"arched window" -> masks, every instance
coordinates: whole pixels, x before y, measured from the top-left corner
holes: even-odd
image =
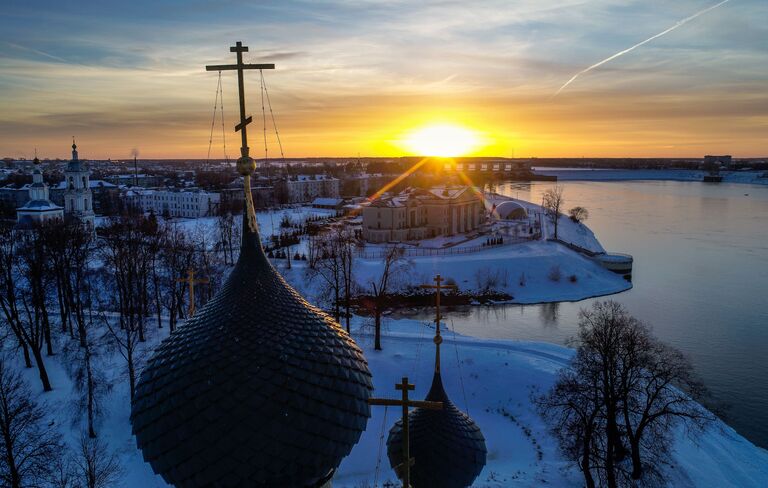
[[[84,200],[84,210],[89,210],[88,201],[88,200],[86,197]]]
[[[74,180],[71,176],[69,179],[69,189],[74,189]]]
[[[84,177],[83,175],[82,180],[83,188],[85,189],[89,188],[88,187],[85,175]]]

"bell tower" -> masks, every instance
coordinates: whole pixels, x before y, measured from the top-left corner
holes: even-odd
[[[66,188],[64,194],[65,218],[75,218],[94,229],[94,215],[92,194],[89,181],[90,173],[88,169],[79,159],[76,143],[73,136],[72,153],[72,158],[68,164],[64,173]]]

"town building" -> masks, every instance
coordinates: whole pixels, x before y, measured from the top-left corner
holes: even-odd
[[[460,161],[452,164],[446,163],[446,170],[455,170],[461,172],[473,173],[477,172],[482,173],[490,173],[503,174],[510,178],[529,179],[532,173],[531,161],[517,159],[513,160],[509,159],[502,159],[498,160],[472,160]]]
[[[303,203],[310,202],[318,197],[337,198],[340,196],[340,180],[336,178],[326,175],[298,175],[289,178],[283,182],[286,188],[287,203]]]
[[[0,187],[0,207],[12,211],[26,204],[29,200],[29,183],[18,188],[12,185]]]
[[[457,187],[437,187],[429,189],[410,188],[397,195],[379,197],[362,209],[363,223],[362,235],[365,240],[376,243],[385,242],[398,242],[419,240],[441,236],[447,236],[475,231],[485,220],[485,209],[477,189],[467,186]]]
[[[118,196],[118,186],[112,183],[102,180],[95,180],[88,178],[89,188],[92,194],[92,203],[93,211],[102,214],[109,214],[114,213],[117,205]],[[52,201],[57,204],[63,206],[65,203],[65,194],[67,190],[67,181],[65,180],[50,187],[50,196]]]
[[[132,188],[123,192],[123,199],[126,206],[140,212],[152,212],[159,215],[170,217],[198,218],[216,214],[220,203],[220,194],[198,190],[157,190]]]
[[[703,167],[706,168],[714,166],[715,167],[721,167],[730,168],[732,165],[732,155],[705,155],[703,162]]]
[[[348,198],[358,196],[363,197],[367,197],[372,195],[389,182],[392,178],[379,174],[358,174],[356,175],[342,176],[341,187],[341,195]]]
[[[64,215],[62,207],[55,204],[49,199],[49,189],[47,185],[44,181],[39,159],[34,158],[33,181],[28,187],[29,201],[24,205],[17,209],[17,225],[21,227],[28,227],[45,224],[47,222],[54,220],[63,220]]]
[[[66,188],[63,193],[64,199],[64,213],[66,219],[76,219],[93,229],[95,217],[93,209],[93,200],[89,182],[90,176],[90,171],[79,158],[76,144],[73,139],[72,150],[72,158],[69,162],[64,172]]]
[[[344,200],[340,198],[333,198],[317,197],[312,202],[312,207],[320,209],[334,210],[338,211],[342,208],[344,204]]]
[[[165,182],[165,177],[157,175],[139,174],[113,174],[105,177],[105,180],[115,185],[136,186],[147,188],[148,187],[156,187],[161,185]]]

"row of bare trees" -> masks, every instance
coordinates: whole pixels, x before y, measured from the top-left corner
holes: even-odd
[[[715,417],[697,403],[706,393],[704,387],[696,380],[691,365],[679,351],[664,344],[654,337],[648,327],[633,317],[617,302],[595,302],[591,310],[581,310],[577,351],[570,368],[563,368],[553,388],[544,395],[534,397],[534,401],[566,456],[580,467],[587,487],[661,486],[665,484],[663,467],[678,428],[685,428],[689,433],[698,431]]]
[[[353,299],[360,296],[364,297],[364,302],[371,311],[374,318],[374,348],[381,351],[381,317],[398,276],[404,270],[405,262],[403,249],[397,246],[386,247],[380,273],[366,279],[364,283],[358,283],[355,277],[355,256],[357,240],[353,230],[342,226],[337,226],[324,233],[309,237],[309,258],[308,263],[311,276],[320,278],[327,296],[325,298],[332,304],[335,320],[340,321],[343,306],[346,329],[350,330],[351,307]]]
[[[38,228],[19,230],[6,226],[0,228],[0,435],[0,486],[58,486],[63,488],[112,486],[119,468],[115,458],[97,437],[97,423],[104,411],[104,400],[115,380],[109,372],[115,357],[123,360],[131,397],[142,361],[143,343],[158,328],[175,329],[179,320],[186,318],[185,295],[188,287],[179,280],[190,267],[209,278],[211,285],[196,289],[197,303],[205,303],[220,282],[222,257],[231,263],[233,249],[214,250],[205,232],[192,232],[159,221],[152,215],[123,215],[112,220],[99,230],[99,237],[78,223],[52,222]],[[20,354],[24,367],[36,367],[44,393],[53,389],[46,365],[46,357],[56,355],[72,381],[71,404],[74,424],[83,424],[83,437],[70,453],[48,419],[56,410],[45,402],[36,403],[26,383],[8,365],[6,354]]]
[[[0,485],[12,488],[20,488],[48,486],[54,488],[106,488],[112,486],[120,477],[121,469],[115,454],[109,451],[103,441],[83,435],[74,449],[68,450],[54,424],[49,418],[50,406],[38,404],[34,399],[31,390],[19,373],[9,366],[4,358],[0,357]]]

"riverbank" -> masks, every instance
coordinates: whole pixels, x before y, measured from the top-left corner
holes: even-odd
[[[510,299],[499,302],[527,304],[558,301],[576,301],[592,297],[618,293],[631,288],[632,284],[619,275],[607,270],[595,261],[558,243],[552,242],[534,241],[487,249],[469,254],[433,257],[404,257],[392,279],[392,293],[405,293],[421,284],[430,283],[436,274],[441,274],[448,282],[456,284],[462,293],[480,295],[493,293],[510,295]],[[282,260],[275,260],[276,264],[285,278],[313,303],[327,303],[328,284],[315,272],[309,269],[306,262],[293,262],[290,270]],[[355,281],[364,288],[380,279],[383,265],[380,259],[359,259],[354,264]]]
[[[454,334],[448,329],[444,332],[442,378],[449,397],[462,411],[467,411],[483,431],[488,449],[488,463],[473,486],[480,487],[538,486],[577,487],[583,484],[582,475],[561,456],[555,440],[549,433],[530,402],[531,391],[544,391],[552,386],[559,370],[568,364],[574,350],[548,343],[501,340],[485,340]],[[719,420],[694,439],[687,436],[682,429],[678,432],[669,465],[665,468],[670,487],[683,488],[761,487],[768,476],[768,452],[755,446]],[[382,351],[374,351],[368,322],[355,317],[352,334],[363,349],[373,374],[376,396],[391,396],[395,394],[394,386],[405,374],[416,386],[413,398],[423,398],[430,386],[434,357],[433,328],[415,320],[386,320]],[[399,413],[390,408],[386,415],[383,407],[372,408],[372,416],[359,443],[342,463],[334,480],[334,486],[351,488],[396,480],[383,449],[381,461],[378,455],[383,425],[384,439]]]

